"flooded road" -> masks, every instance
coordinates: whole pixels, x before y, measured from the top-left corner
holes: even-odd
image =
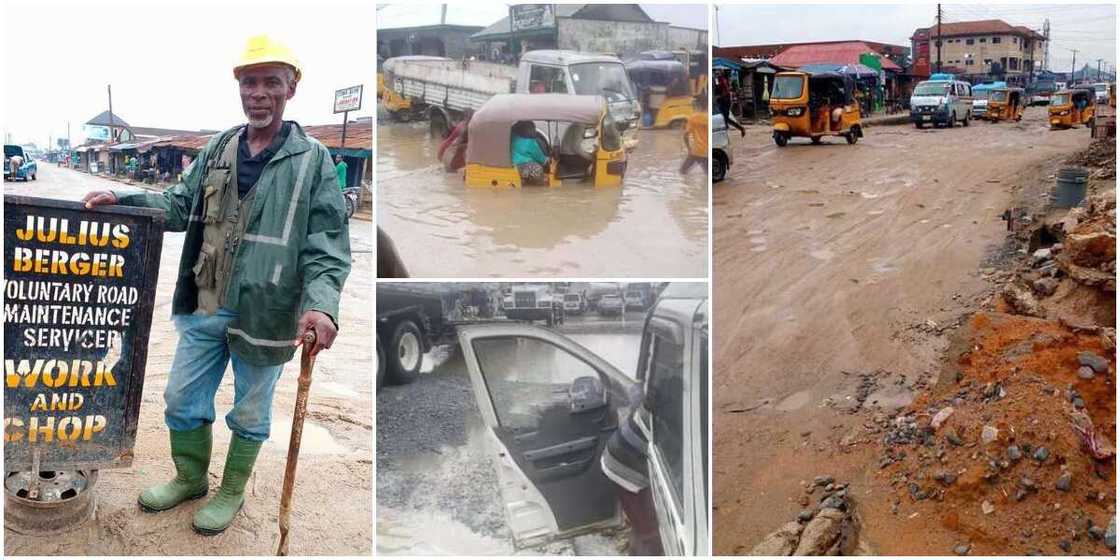
[[[191,516],[206,503],[201,499],[160,514],[143,513],[135,500],[143,488],[174,477],[163,414],[168,372],[179,339],[171,319],[171,301],[185,233],[165,233],[153,314],[133,466],[99,472],[96,518],[80,527],[48,539],[5,531],[4,544],[6,555],[216,555],[257,556],[274,554],[278,532],[276,521],[299,372],[298,358],[286,364],[275,389],[270,440],[263,446],[249,484],[245,505],[230,528],[219,537],[204,537],[191,530]],[[371,430],[373,380],[372,329],[368,294],[373,292],[372,227],[369,222],[351,221],[352,268],[340,300],[339,333],[331,349],[316,357],[293,502],[290,552],[294,555],[369,555],[371,551]],[[125,184],[40,162],[37,182],[4,184],[4,193],[78,201],[89,190],[136,188]],[[218,487],[231,434],[221,417],[234,404],[233,372],[228,370],[214,399],[220,420],[214,423],[214,450],[210,467],[211,489]]]
[[[480,416],[462,353],[457,346],[441,346],[426,354],[422,375],[411,385],[383,387],[377,395],[377,461],[376,465],[378,554],[406,554],[509,555],[515,552],[500,496],[496,471],[487,451],[487,433]],[[623,318],[602,318],[593,313],[568,318],[557,330],[599,355],[628,375],[634,376],[644,316],[643,312],[630,312]],[[535,554],[596,555],[613,556],[625,553],[625,536],[608,532],[581,536],[526,551]]]
[[[438,142],[429,137],[426,121],[408,124],[388,123],[378,126],[377,165],[377,222],[393,240],[410,274],[415,277],[563,276],[600,277],[702,277],[707,275],[707,176],[696,168],[684,175],[677,173],[685,154],[680,130],[640,131],[638,147],[631,154],[623,188],[599,188],[571,182],[560,188],[527,188],[508,190],[466,188],[461,173],[445,173],[436,158]]]
[[[872,126],[855,146],[833,137],[818,147],[798,138],[784,148],[776,148],[765,125],[750,126],[745,140],[733,135],[736,162],[727,181],[716,186],[713,198],[715,299],[716,369],[713,382],[715,554],[748,552],[780,520],[798,515],[798,481],[825,474],[852,481],[852,495],[864,497],[869,458],[837,445],[861,419],[844,411],[860,405],[860,380],[896,376],[917,384],[935,375],[948,342],[935,334],[969,310],[988,285],[979,270],[1005,238],[1007,226],[1000,216],[1025,185],[1053,184],[1052,167],[1089,144],[1089,130],[1048,131],[1045,107],[1031,107],[1020,123],[973,123],[966,128],[916,130],[913,126]],[[884,529],[882,520],[868,515],[864,530],[881,554],[944,554],[953,547],[918,549]],[[870,402],[906,404],[910,394],[864,395]]]

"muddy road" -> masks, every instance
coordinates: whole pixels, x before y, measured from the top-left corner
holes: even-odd
[[[412,277],[506,277],[529,276],[588,277],[703,277],[707,269],[707,176],[696,168],[684,175],[677,173],[685,154],[680,130],[640,131],[640,143],[630,158],[622,188],[599,188],[577,183],[554,189],[528,188],[517,190],[467,189],[460,173],[445,173],[436,158],[438,142],[429,136],[426,122],[406,124],[386,122],[378,127],[377,224],[391,236]]]
[[[800,138],[784,148],[776,148],[765,125],[752,126],[744,140],[732,134],[736,160],[727,181],[714,186],[714,295],[717,300],[713,411],[715,431],[714,553],[746,553],[784,519],[793,519],[803,507],[797,500],[803,483],[820,474],[851,482],[851,496],[869,503],[874,449],[848,447],[868,413],[890,413],[910,403],[916,392],[934,382],[949,343],[943,332],[977,307],[987,285],[980,270],[994,265],[1007,229],[1002,217],[1019,185],[1047,180],[1055,164],[1090,143],[1087,129],[1050,132],[1045,121],[1045,108],[1029,108],[1021,124],[974,122],[967,128],[917,130],[911,126],[873,127],[854,147],[835,137],[817,147]],[[924,527],[926,538],[908,540],[877,517],[884,510],[865,511],[864,535],[880,554],[950,554],[952,539],[948,529]]]
[[[410,385],[382,387],[377,397],[377,553],[385,555],[511,555],[516,553],[505,517],[496,472],[486,450],[486,436],[461,351],[457,345],[436,347],[424,357],[423,373]],[[570,317],[557,330],[603,357],[630,376],[636,369],[644,312],[627,313],[624,320],[599,318],[593,312],[581,317]],[[625,553],[626,534],[622,531],[584,535],[522,552],[533,554],[596,555],[612,556]]]
[[[273,555],[278,539],[277,513],[299,372],[298,357],[286,365],[275,392],[271,438],[262,449],[247,489],[245,506],[226,533],[212,537],[199,536],[191,528],[191,518],[206,501],[192,501],[166,513],[143,513],[135,501],[144,488],[174,477],[163,413],[163,392],[178,339],[171,318],[171,302],[184,233],[165,233],[134,458],[131,468],[100,471],[95,518],[75,530],[48,538],[5,531],[5,555]],[[370,295],[373,291],[372,228],[368,222],[356,221],[351,224],[352,269],[340,300],[340,332],[332,348],[317,357],[304,431],[289,534],[291,555],[370,555],[372,548],[372,410],[373,362],[371,344]],[[92,189],[122,189],[127,185],[40,162],[37,182],[4,184],[5,193],[76,200]],[[221,419],[214,424],[214,450],[209,470],[212,490],[219,485],[231,431]],[[214,403],[220,419],[233,404],[233,372],[228,369]]]

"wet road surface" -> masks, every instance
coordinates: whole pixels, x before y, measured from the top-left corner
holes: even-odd
[[[141,513],[135,499],[144,488],[174,477],[163,416],[163,393],[178,338],[171,320],[171,300],[185,233],[165,233],[149,345],[149,350],[133,467],[100,471],[97,518],[75,530],[47,539],[5,531],[5,554],[64,555],[274,555],[278,534],[276,520],[299,371],[298,356],[286,365],[275,390],[271,436],[263,448],[250,481],[245,506],[228,531],[219,537],[203,537],[191,531],[191,515],[206,502],[201,499],[160,514]],[[366,221],[351,222],[352,269],[340,301],[340,330],[332,348],[320,354],[316,361],[302,442],[289,539],[291,555],[367,555],[371,553],[372,405],[373,373],[371,307],[369,295],[373,292],[372,226]],[[4,183],[4,193],[79,201],[88,190],[136,188],[122,183],[40,162],[37,182]],[[231,432],[221,419],[214,424],[214,452],[210,466],[211,488],[218,487]],[[220,418],[233,404],[233,373],[228,369],[214,401]]]
[[[695,167],[683,176],[677,172],[685,154],[680,130],[640,131],[640,145],[631,153],[623,188],[597,188],[577,183],[558,188],[527,188],[508,190],[466,188],[460,173],[445,173],[436,158],[437,142],[429,137],[426,122],[406,124],[390,123],[378,126],[377,197],[378,224],[391,237],[412,277],[558,276],[563,277],[704,277],[707,273],[707,176]]]
[[[424,372],[412,385],[382,387],[377,397],[377,553],[382,554],[408,554],[509,555],[515,553],[501,502],[496,472],[486,450],[485,432],[463,358],[457,346],[442,346],[425,355]],[[644,312],[630,312],[623,319],[603,319],[593,313],[569,318],[557,329],[632,376],[636,367]],[[526,551],[537,554],[619,555],[624,540],[617,535],[599,533],[582,536]]]
[[[837,411],[854,398],[861,375],[882,370],[914,379],[934,374],[947,341],[913,336],[912,326],[930,320],[942,325],[956,319],[985,284],[978,272],[985,258],[1003,239],[1006,227],[1001,218],[1018,184],[1048,180],[1041,169],[1090,144],[1086,128],[1049,132],[1043,107],[1029,109],[1021,124],[973,122],[970,127],[919,131],[910,126],[873,127],[854,147],[830,137],[820,147],[798,138],[786,148],[776,148],[765,125],[750,126],[746,139],[731,135],[736,157],[728,181],[716,185],[713,195],[714,233],[715,361],[713,409],[715,433],[714,553],[745,553],[784,520],[797,516],[799,482],[822,474],[853,482],[853,495],[861,496],[868,458],[839,453],[835,445],[858,418]],[[883,554],[923,554],[894,540],[868,518],[864,531]],[[884,400],[906,404],[909,395],[887,395]]]

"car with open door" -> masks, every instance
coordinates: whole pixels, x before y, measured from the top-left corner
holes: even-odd
[[[652,503],[660,551],[647,547],[638,554],[662,554],[670,556],[707,555],[709,543],[708,468],[709,430],[708,426],[709,372],[708,364],[709,320],[707,285],[699,283],[681,283],[667,285],[647,315],[637,366],[640,401],[609,445],[602,458],[603,471],[626,492],[623,503],[636,504],[625,510],[635,530],[630,543],[641,545],[646,538],[640,531],[647,501]]]
[[[560,538],[621,525],[623,508],[632,526],[631,546],[637,554],[706,555],[708,550],[708,303],[705,283],[668,285],[647,315],[634,377],[627,376],[590,350],[554,331],[526,324],[484,324],[459,327],[459,339],[488,438],[489,452],[495,464],[508,523],[518,549]]]
[[[506,516],[516,548],[524,548],[600,529],[621,526],[622,520],[616,489],[600,468],[600,457],[607,442],[634,405],[630,399],[635,381],[583,346],[552,330],[522,323],[492,323],[459,327],[458,335],[474,393],[486,429],[488,452],[496,468]]]

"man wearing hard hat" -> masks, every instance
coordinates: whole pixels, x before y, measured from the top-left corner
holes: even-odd
[[[287,47],[265,36],[252,37],[233,74],[240,86],[241,103],[248,122],[212,137],[182,182],[162,193],[93,191],[85,196],[86,207],[109,204],[165,209],[167,230],[186,232],[172,306],[173,318],[180,337],[164,394],[175,479],[146,490],[138,497],[144,511],[163,511],[208,494],[215,393],[231,360],[234,374],[234,405],[225,418],[232,435],[219,490],[194,516],[193,528],[208,536],[226,530],[244,503],[244,490],[262,443],[269,437],[273,391],[284,364],[292,358],[304,332],[315,332],[314,354],[330,347],[336,335],[340,292],[351,267],[345,204],[327,148],[305,134],[299,123],[282,120],[286,102],[294,96],[302,72],[299,63]]]

